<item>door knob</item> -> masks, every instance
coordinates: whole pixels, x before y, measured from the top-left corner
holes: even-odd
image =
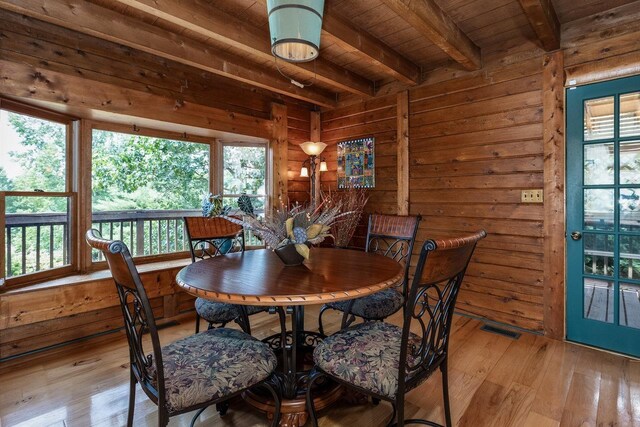
[[[577,231],[573,231],[571,234],[571,238],[576,241],[581,239],[582,238],[582,234],[581,233]]]

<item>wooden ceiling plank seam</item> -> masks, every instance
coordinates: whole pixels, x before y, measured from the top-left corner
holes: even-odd
[[[172,33],[96,5],[87,2],[68,4],[61,2],[38,0],[0,0],[0,8],[30,16],[37,19],[149,53],[249,84],[319,105],[331,108],[335,105],[335,99],[331,93],[315,89],[300,89],[285,81],[276,72],[258,71],[244,60],[227,53],[213,52],[207,45],[179,37]]]
[[[552,51],[560,48],[560,24],[551,0],[518,0],[531,26],[537,35],[543,47],[547,51]]]
[[[178,3],[172,0],[115,0],[134,9],[151,15],[222,43],[265,60],[273,60],[268,33],[212,6],[193,0],[184,0]],[[319,58],[314,63],[301,63],[297,64],[283,63],[281,68],[292,68],[308,77],[315,76],[318,80],[337,88],[363,96],[373,96],[372,82],[357,74],[339,67],[328,61]]]
[[[413,63],[388,46],[365,31],[359,30],[354,30],[353,25],[333,14],[330,10],[326,10],[324,15],[323,26],[323,32],[339,45],[354,49],[371,60],[373,64],[390,75],[406,84],[413,85],[419,83],[420,71],[419,66]]]
[[[476,70],[481,68],[481,55],[480,48],[473,43],[470,39],[433,0],[423,0],[419,2],[408,0],[383,0],[383,2],[423,35],[468,70]]]
[[[522,16],[526,21],[527,19],[524,15],[521,7],[517,1],[506,5],[483,11],[482,13],[463,21],[458,22],[459,27],[468,35],[472,34],[474,31],[485,28],[489,28],[497,22],[512,19],[517,16]]]

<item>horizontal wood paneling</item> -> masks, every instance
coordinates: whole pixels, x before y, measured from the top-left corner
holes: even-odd
[[[375,137],[375,160],[376,188],[369,190],[369,199],[365,212],[396,213],[397,209],[397,176],[396,109],[397,99],[396,95],[391,95],[332,110],[322,114],[322,141],[330,145],[325,151],[324,155],[327,160],[329,172],[322,174],[322,189],[336,189],[337,148],[336,144],[341,141],[370,136]]]
[[[565,85],[572,81],[581,84],[631,75],[640,74],[640,6],[640,2],[635,2],[573,21],[563,27],[562,48],[564,52]]]
[[[20,292],[4,294],[0,300],[0,359],[13,356],[54,345],[117,329],[123,326],[122,314],[113,280],[109,276],[78,283]],[[176,267],[152,272],[140,273],[156,316],[160,318],[174,315],[193,308],[193,298],[185,294],[175,286],[175,276],[180,268]]]
[[[542,98],[541,58],[494,70],[481,76],[468,76],[410,90],[410,214],[422,214],[423,218],[418,236],[419,241],[432,237],[439,237],[485,229],[490,236],[480,243],[467,272],[467,276],[458,301],[458,309],[467,313],[537,331],[543,331],[543,303],[542,298],[544,213],[542,205],[520,203],[522,189],[543,187]]]

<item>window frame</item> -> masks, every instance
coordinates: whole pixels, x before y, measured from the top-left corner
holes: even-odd
[[[217,165],[216,181],[218,184],[216,187],[216,193],[223,197],[240,197],[242,194],[224,194],[224,147],[230,146],[234,147],[254,147],[263,148],[265,151],[265,193],[263,196],[259,195],[246,195],[252,198],[264,197],[264,212],[268,212],[269,207],[269,193],[271,161],[269,154],[269,145],[268,141],[262,142],[245,142],[236,140],[232,141],[228,141],[218,140],[216,149],[218,162]]]
[[[270,140],[248,136],[245,142],[240,137],[232,140],[221,140],[212,136],[202,136],[167,130],[168,127],[181,128],[180,124],[168,123],[165,129],[154,127],[139,127],[135,125],[83,118],[56,112],[56,111],[9,99],[0,96],[0,109],[66,125],[65,173],[65,191],[60,192],[12,191],[0,191],[0,225],[3,231],[0,235],[0,294],[8,290],[77,274],[82,274],[107,269],[106,261],[93,261],[91,248],[84,243],[84,235],[92,225],[92,161],[93,129],[97,130],[147,136],[208,145],[210,162],[209,175],[209,191],[214,194],[222,194],[224,159],[222,154],[223,146],[261,147],[265,149],[265,180],[264,211],[269,212],[271,205],[271,196],[273,157]],[[17,276],[5,277],[6,247],[6,218],[5,214],[7,196],[51,197],[65,197],[69,200],[68,223],[69,243],[69,264],[63,266]],[[189,251],[182,251],[173,253],[148,255],[135,258],[136,264],[143,264],[189,258]],[[132,116],[126,120],[135,120]]]
[[[50,279],[62,277],[79,271],[79,243],[78,227],[79,219],[76,165],[78,161],[79,138],[78,140],[79,118],[0,97],[0,110],[61,124],[65,126],[65,174],[64,191],[0,191],[0,227],[1,231],[0,236],[0,289],[17,287],[34,283],[46,278]],[[65,197],[68,201],[68,254],[69,264],[22,275],[7,277],[5,272],[7,256],[6,251],[6,198],[11,196],[28,197]]]
[[[87,163],[83,169],[85,182],[91,183],[82,189],[85,208],[83,217],[87,218],[86,230],[92,227],[93,221],[92,196],[93,184],[92,180],[93,162],[93,131],[98,130],[110,132],[144,136],[207,145],[209,150],[209,191],[215,187],[214,176],[211,170],[215,167],[217,154],[215,149],[216,139],[212,138],[159,129],[112,123],[103,121],[85,120],[85,134],[83,138],[87,155]],[[176,252],[138,256],[134,257],[136,264],[143,264],[187,258],[191,255],[187,250]],[[93,261],[92,256],[92,250],[85,244],[83,258],[87,271],[105,270],[108,266],[105,261]],[[193,210],[199,210],[200,206],[196,206]]]
[[[215,187],[216,193],[223,197],[238,197],[241,195],[231,194],[224,194],[224,155],[223,151],[225,146],[252,147],[264,148],[265,152],[265,196],[248,195],[249,197],[254,198],[264,197],[264,214],[270,211],[270,201],[269,190],[271,187],[271,170],[273,161],[271,156],[270,141],[248,141],[234,140],[232,141],[216,140],[216,156],[217,160],[216,167]],[[245,230],[245,243],[252,240],[252,232]],[[260,245],[251,245],[247,244],[246,249],[254,249],[265,248],[264,244]]]

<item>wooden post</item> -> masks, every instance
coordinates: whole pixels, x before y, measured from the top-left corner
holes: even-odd
[[[78,200],[78,214],[77,218],[78,222],[78,231],[80,238],[83,243],[78,255],[78,267],[81,272],[85,272],[89,270],[91,266],[92,260],[91,248],[85,243],[85,234],[92,226],[92,207],[91,203],[92,193],[90,184],[92,172],[92,144],[93,122],[88,120],[82,119],[77,127],[77,135],[79,135],[79,139],[76,144],[77,150],[77,160],[79,165],[73,190],[77,192]]]
[[[409,215],[409,95],[408,91],[404,91],[397,94],[397,215]]]
[[[0,194],[0,259],[0,289],[4,285],[6,272],[5,271],[6,265],[5,251],[6,245],[5,238],[6,216],[6,209],[5,194],[3,190]]]
[[[315,111],[311,111],[310,116],[310,141],[317,142],[321,141],[321,117],[320,112]],[[310,197],[314,197],[313,204],[314,202],[314,206],[318,206],[320,202],[321,186],[321,181],[320,162],[319,159],[316,166],[315,183],[315,195],[310,195]]]
[[[565,224],[565,139],[564,110],[564,78],[563,51],[543,55],[543,82],[544,170],[544,309],[544,330],[546,336],[556,339],[563,339],[565,335]]]
[[[271,103],[271,110],[272,130],[270,143],[271,171],[270,176],[271,178],[269,200],[269,209],[276,209],[280,208],[282,202],[287,202],[288,180],[288,126],[287,109],[286,105],[275,103]]]

